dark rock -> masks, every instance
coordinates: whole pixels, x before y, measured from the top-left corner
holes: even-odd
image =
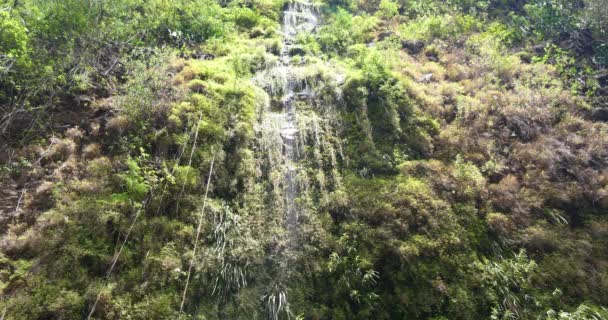
[[[597,121],[608,122],[608,108],[597,108],[593,110],[592,110],[590,115],[591,119],[592,120]]]
[[[567,48],[574,51],[579,54],[587,54],[592,53],[594,40],[592,33],[590,29],[579,29],[571,32],[569,38],[566,42]]]
[[[405,49],[408,53],[413,54],[417,54],[421,52],[424,48],[426,44],[422,41],[418,40],[414,40],[410,41],[411,40],[406,40],[401,43],[403,49]]]
[[[303,56],[306,54],[305,49],[300,46],[293,46],[289,48],[288,52],[290,56],[297,56],[295,55]]]
[[[215,58],[216,57],[212,54],[206,53],[199,50],[196,51],[190,54],[190,58],[194,59],[205,60],[211,60]],[[187,58],[184,56],[182,56],[182,58]]]
[[[395,35],[396,34],[392,31],[386,31],[381,33],[380,33],[377,38],[378,38],[378,41],[382,41],[385,40],[385,39]]]
[[[262,28],[256,27],[258,28],[253,28],[250,32],[250,37],[253,38],[257,38],[266,36],[266,32]]]
[[[311,98],[311,94],[308,92],[301,92],[297,94],[298,101],[299,100],[306,100]]]
[[[545,53],[546,44],[538,44],[540,45],[536,45],[530,48],[531,52],[535,55],[539,56],[540,55],[544,55]]]
[[[598,81],[599,85],[602,87],[604,87],[608,86],[608,69],[603,69],[596,72],[595,77]]]

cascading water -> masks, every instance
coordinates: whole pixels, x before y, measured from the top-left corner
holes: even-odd
[[[299,211],[296,200],[300,191],[296,182],[298,170],[298,160],[302,143],[298,128],[296,104],[300,101],[307,101],[311,96],[310,90],[303,79],[301,74],[302,67],[292,62],[292,56],[299,47],[295,44],[297,35],[303,32],[313,32],[318,23],[318,19],[312,4],[308,2],[292,2],[287,4],[283,13],[283,44],[278,61],[255,77],[257,84],[265,89],[272,99],[280,104],[280,110],[262,110],[262,116],[258,125],[260,147],[266,156],[268,176],[271,181],[278,208],[282,208],[285,215],[285,226],[289,233],[287,247],[292,247],[297,241],[296,237]]]
[[[298,52],[296,37],[303,32],[312,33],[319,22],[312,4],[306,1],[289,3],[284,7],[282,28],[283,44],[277,63],[256,75],[256,81],[259,86],[264,88],[273,101],[280,106],[280,110],[273,110],[268,107],[263,111],[258,125],[259,145],[264,156],[266,174],[272,185],[273,200],[269,211],[285,215],[279,219],[286,233],[277,236],[278,240],[269,260],[274,261],[277,275],[265,298],[267,311],[269,319],[278,319],[280,313],[288,309],[286,292],[292,263],[296,258],[299,241],[298,232],[299,215],[301,210],[297,202],[301,190],[297,182],[300,152],[302,143],[297,122],[297,104],[311,97],[309,89],[299,72],[302,68],[292,61],[292,55]]]
[[[286,161],[285,190],[285,194],[287,226],[292,238],[294,237],[297,226],[298,216],[297,206],[295,202],[298,192],[295,180],[296,176],[296,168],[295,163],[297,159],[296,137],[297,139],[295,100],[301,96],[307,96],[307,87],[301,88],[297,78],[293,76],[291,61],[291,51],[297,35],[301,32],[312,32],[317,25],[317,17],[314,13],[312,5],[307,2],[292,2],[287,5],[284,12],[283,23],[283,48],[281,52],[280,60],[281,68],[285,69],[286,80],[284,83],[282,104],[283,108],[281,118],[281,127],[280,132],[284,147],[283,152]],[[295,91],[301,89],[299,93]],[[293,240],[291,244],[294,245]]]

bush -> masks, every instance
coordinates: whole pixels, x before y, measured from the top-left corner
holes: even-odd
[[[255,12],[249,8],[243,7],[229,7],[229,15],[238,27],[249,29],[253,28],[258,25],[260,20],[260,16]]]
[[[485,188],[485,179],[479,170],[479,168],[470,162],[466,162],[458,155],[454,164],[454,169],[453,176],[457,183],[457,193],[461,194],[461,195],[470,199],[480,194]]]
[[[29,38],[27,34],[27,30],[23,24],[16,18],[11,15],[8,11],[0,9],[0,75],[3,75],[2,83],[8,73],[12,76],[8,79],[14,79],[14,75],[19,75],[22,81],[27,76],[31,62],[29,54],[31,49],[29,47]]]
[[[353,16],[343,9],[339,9],[330,24],[323,26],[319,31],[317,40],[322,50],[327,52],[343,54],[348,46],[352,44],[354,40],[351,33]]]
[[[604,41],[604,42],[608,40],[608,19],[605,17],[608,17],[608,3],[604,0],[584,0],[585,4],[583,13],[582,18],[585,25],[589,25],[595,31],[595,35]]]
[[[154,36],[163,35],[160,39],[165,42],[171,43],[178,46],[190,43],[199,43],[212,38],[222,37],[228,33],[228,27],[223,20],[225,11],[216,1],[208,0],[203,0],[189,1],[183,0],[175,1],[169,4],[161,0],[156,0],[143,6],[147,12],[143,17],[141,28],[143,29],[148,28],[152,29],[148,41],[154,41]]]
[[[553,37],[559,39],[562,34],[574,30],[578,17],[579,1],[559,0],[535,0],[525,5],[524,9],[534,32],[543,39],[547,39]]]
[[[381,0],[379,6],[378,14],[382,17],[388,19],[392,18],[398,14],[399,7],[397,3],[392,1],[393,0]]]
[[[517,57],[507,54],[506,46],[492,34],[486,32],[472,36],[466,41],[467,48],[480,57],[477,60],[479,64],[485,67],[488,71],[492,71],[497,77],[503,81],[508,81],[514,74],[517,70],[520,61]]]
[[[402,39],[412,41],[419,40],[430,41],[435,38],[444,39],[456,39],[464,37],[472,32],[480,30],[483,23],[472,15],[433,15],[419,18],[409,23],[401,25],[399,32]]]
[[[532,294],[532,286],[531,279],[534,273],[537,269],[537,265],[534,260],[529,259],[524,250],[522,250],[512,258],[503,258],[496,261],[475,262],[475,266],[480,272],[482,282],[489,295],[490,300],[493,301],[492,312],[493,317],[499,318],[507,315],[513,315],[517,316],[529,314],[539,307],[539,305]]]

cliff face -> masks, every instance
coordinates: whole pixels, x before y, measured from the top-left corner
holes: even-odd
[[[2,319],[483,319],[605,319],[608,287],[608,127],[601,115],[605,113],[606,24],[599,1],[433,1],[381,2],[185,1],[30,1],[0,4],[0,282]]]

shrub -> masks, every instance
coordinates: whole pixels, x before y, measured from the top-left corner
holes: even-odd
[[[110,159],[106,157],[101,157],[90,160],[87,164],[86,171],[90,176],[99,178],[103,180],[108,178],[111,173],[113,168],[112,163]]]
[[[60,160],[65,160],[74,154],[76,150],[76,145],[73,140],[69,139],[62,139],[53,138],[51,141],[52,145],[50,149],[46,155],[46,157],[55,161]]]
[[[99,156],[100,156],[101,152],[102,149],[100,144],[96,143],[92,143],[87,145],[83,148],[83,152],[82,154],[85,159],[93,159]]]
[[[27,30],[20,20],[12,16],[10,12],[4,9],[0,9],[0,75],[11,74],[11,79],[17,75],[24,79],[32,62],[29,56],[30,51]],[[3,78],[2,82],[6,81]]]
[[[537,265],[535,261],[528,258],[524,250],[520,250],[513,258],[503,258],[493,261],[475,262],[475,266],[480,272],[481,279],[485,289],[489,295],[489,299],[493,302],[492,311],[493,317],[499,318],[505,315],[513,315],[517,316],[529,314],[540,306],[532,294],[532,288],[531,278],[537,269]]]
[[[198,93],[202,93],[205,91],[206,85],[204,81],[199,79],[193,79],[195,80],[191,80],[188,84],[188,88],[193,92]]]
[[[137,201],[141,201],[144,197],[148,191],[149,187],[148,181],[146,179],[145,173],[142,169],[137,159],[130,158],[126,162],[126,171],[118,175],[121,180],[122,188],[124,190],[124,194],[119,196],[120,200],[121,199],[126,196],[128,200],[131,199]]]
[[[452,15],[432,15],[430,16],[424,16],[401,26],[399,32],[402,39],[412,41],[419,40],[430,41],[435,38],[444,39],[455,39],[466,36],[472,32],[480,30],[483,23],[471,15],[456,16]]]
[[[507,81],[513,77],[519,66],[520,62],[516,56],[509,55],[504,44],[491,33],[485,32],[487,33],[478,34],[470,37],[466,43],[468,49],[479,56],[477,62],[488,70],[494,72],[497,77],[503,81]]]
[[[353,16],[343,9],[339,9],[331,23],[324,26],[319,30],[317,40],[322,50],[326,52],[331,52],[340,54],[344,53],[347,47],[353,43],[353,38],[350,32],[353,26],[352,22]]]
[[[513,232],[516,230],[515,225],[510,219],[510,218],[505,215],[501,213],[489,213],[486,217],[486,221],[491,231],[495,233],[500,236],[505,237],[512,236]]]
[[[242,28],[249,29],[253,28],[258,24],[260,20],[260,16],[250,8],[242,7],[233,7],[229,9],[230,15],[236,25]]]
[[[175,169],[175,184],[180,188],[184,187],[185,188],[193,188],[198,184],[199,180],[199,171],[194,168],[187,166],[176,166]]]
[[[399,7],[397,3],[392,1],[393,0],[381,0],[378,8],[377,15],[378,13],[381,17],[389,19],[399,14],[398,13]]]
[[[454,164],[454,168],[453,175],[458,185],[457,192],[466,197],[471,198],[478,196],[481,191],[485,189],[485,179],[479,170],[479,168],[473,164],[469,162],[465,162],[459,155]]]
[[[112,135],[119,136],[121,135],[129,128],[130,122],[128,117],[124,115],[119,115],[112,118],[107,122],[106,127],[107,132]]]
[[[559,38],[560,34],[569,32],[574,29],[578,15],[578,1],[558,0],[535,0],[525,5],[524,9],[531,25],[535,33],[539,36],[545,39],[551,37]]]
[[[583,14],[582,12],[583,24],[591,26],[595,30],[596,36],[602,38],[605,42],[608,32],[608,19],[605,18],[608,16],[608,6],[605,0],[584,0],[585,4]]]

